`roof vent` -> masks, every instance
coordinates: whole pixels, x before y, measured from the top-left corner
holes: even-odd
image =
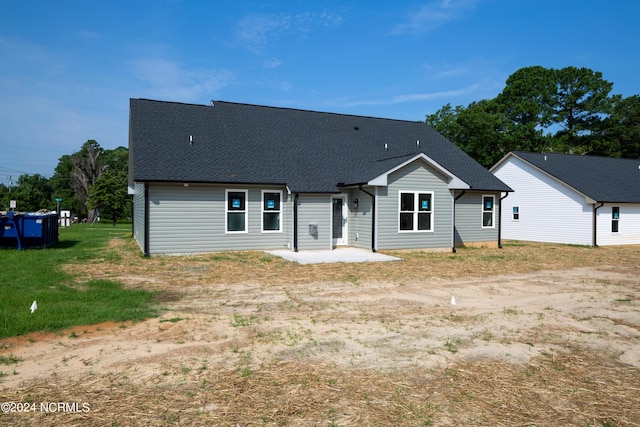
[[[210,106],[213,107],[214,107],[214,102],[212,99],[210,102]]]
[[[416,143],[417,147],[420,147],[420,140],[417,140]]]
[[[386,143],[385,142],[384,147],[385,152],[388,151],[388,144]]]
[[[354,126],[354,130],[357,130],[355,131],[359,130],[359,127],[358,126]]]
[[[192,145],[193,145],[193,137],[191,134],[189,137],[189,144]]]

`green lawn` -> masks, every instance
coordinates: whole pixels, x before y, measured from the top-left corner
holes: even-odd
[[[94,280],[87,282],[79,282],[71,275],[64,272],[62,265],[69,263],[98,264],[101,259],[120,256],[108,248],[107,243],[114,238],[127,238],[131,231],[131,225],[97,225],[75,224],[71,227],[60,229],[58,243],[47,249],[30,249],[19,251],[15,249],[0,249],[0,339],[36,331],[58,331],[72,326],[93,324],[106,321],[134,321],[156,316],[157,312],[153,293],[141,290],[124,289],[120,283],[104,280]],[[29,308],[35,299],[38,309],[32,314]]]

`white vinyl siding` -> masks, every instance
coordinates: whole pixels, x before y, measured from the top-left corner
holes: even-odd
[[[605,204],[597,210],[597,244],[601,246],[612,245],[635,244],[640,244],[640,204],[623,204],[618,203],[614,204]],[[613,211],[613,207],[619,207],[618,232],[612,232]]]
[[[256,186],[233,188],[229,186],[198,184],[190,184],[187,188],[182,184],[160,183],[149,183],[149,244],[148,253],[153,254],[175,254],[208,252],[230,250],[249,250],[280,249],[290,247],[291,239],[291,209],[290,198],[285,191],[281,203],[283,233],[262,233],[262,190],[271,191],[283,191],[279,189],[269,189]],[[246,191],[247,196],[246,201],[246,233],[227,233],[227,191]]]
[[[520,213],[518,221],[503,221],[502,226],[502,237],[505,239],[588,245],[592,244],[593,205],[587,203],[584,196],[519,159],[512,157],[492,172],[515,191],[502,201],[502,211],[508,215],[512,214],[514,205],[518,207]],[[610,222],[606,228],[610,230]]]

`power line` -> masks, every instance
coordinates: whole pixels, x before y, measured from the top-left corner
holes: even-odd
[[[34,150],[34,147],[24,146],[16,146],[5,144],[0,144],[0,146],[10,148],[16,149],[20,149],[32,151]],[[37,148],[38,151],[44,152],[48,152],[59,153],[68,154],[67,151],[59,150],[49,150],[45,149]]]

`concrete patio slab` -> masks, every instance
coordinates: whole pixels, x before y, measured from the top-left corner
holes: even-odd
[[[395,261],[402,259],[400,258],[391,256],[363,249],[355,248],[341,248],[333,250],[314,250],[294,252],[290,250],[278,250],[266,251],[267,253],[295,262],[302,264],[328,263],[345,262],[349,263],[370,262]]]

